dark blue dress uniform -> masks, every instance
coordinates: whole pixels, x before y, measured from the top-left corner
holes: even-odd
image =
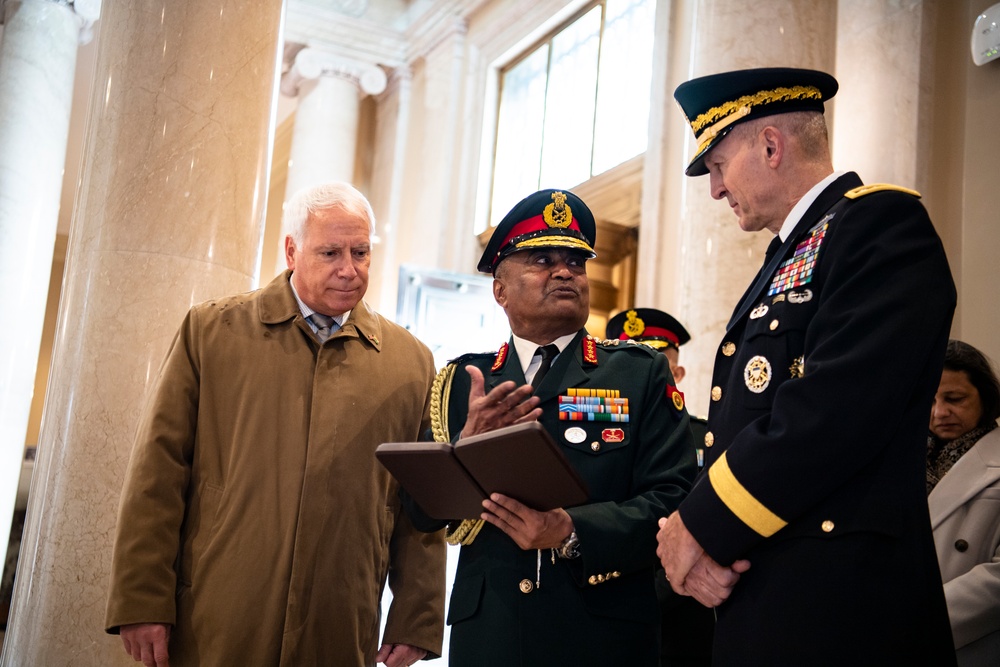
[[[889,186],[864,186],[853,172],[838,178],[822,191],[783,243],[774,251],[737,306],[716,354],[706,447],[706,469],[679,510],[687,529],[712,558],[724,565],[745,557],[752,565],[718,609],[714,658],[719,665],[954,665],[953,646],[931,534],[924,485],[925,440],[929,408],[939,380],[957,295],[942,246],[916,193]],[[793,97],[797,106],[829,97],[837,86],[830,76],[813,72],[798,86],[798,70],[755,70],[703,78],[693,89],[674,93],[690,117],[704,118],[700,150],[687,173],[704,173],[700,160],[735,123],[725,116],[740,111],[753,118],[755,104],[774,105],[780,113],[783,95]],[[719,103],[720,89],[737,98],[734,104]],[[702,117],[696,108],[712,108]]]
[[[656,666],[658,658],[659,613],[653,584],[657,520],[673,511],[689,488],[694,472],[694,458],[686,411],[677,407],[667,393],[672,384],[666,359],[648,348],[635,344],[604,345],[581,331],[556,360],[536,390],[543,413],[540,420],[588,486],[590,497],[588,504],[568,509],[580,542],[580,558],[554,560],[549,550],[538,551],[521,549],[507,535],[486,523],[472,542],[462,546],[448,614],[451,630],[450,665],[461,667],[501,667],[569,665],[598,666],[615,665]],[[464,426],[470,387],[465,365],[474,365],[484,372],[486,391],[507,380],[526,383],[513,344],[505,346],[506,362],[494,370],[496,354],[467,355],[452,362],[443,372],[449,381],[436,384],[449,436],[454,439]],[[628,422],[560,420],[559,399],[571,389],[616,389],[628,402]],[[597,360],[588,363],[585,346],[591,346]],[[429,529],[441,527],[430,522],[419,527]]]

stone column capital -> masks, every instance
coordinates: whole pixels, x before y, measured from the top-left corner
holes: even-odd
[[[300,85],[306,80],[314,80],[323,77],[334,77],[349,81],[357,86],[360,91],[366,95],[377,95],[385,90],[387,83],[387,76],[384,70],[376,64],[360,61],[306,46],[298,52],[290,69],[281,78],[281,93],[290,96],[297,96]]]

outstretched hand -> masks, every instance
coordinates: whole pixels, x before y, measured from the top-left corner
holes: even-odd
[[[538,420],[542,412],[538,406],[540,399],[532,395],[533,389],[529,384],[518,387],[513,381],[505,381],[485,394],[485,381],[482,371],[477,367],[470,365],[465,367],[470,377],[469,409],[461,437],[467,437],[484,433],[515,424]]]

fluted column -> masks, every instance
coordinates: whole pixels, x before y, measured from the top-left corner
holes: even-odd
[[[367,95],[377,95],[385,89],[387,81],[386,73],[378,66],[306,47],[297,53],[293,66],[282,78],[281,90],[283,94],[300,98],[296,108],[285,200],[302,188],[336,180],[353,182],[361,99]],[[279,238],[275,274],[285,269],[284,230]]]
[[[0,42],[0,283],[10,287],[0,292],[0,311],[10,318],[8,326],[0,327],[0,543],[7,544],[26,438],[56,234],[78,44],[90,36],[89,25],[98,18],[99,7],[80,2],[75,9],[51,0],[22,0],[5,4],[3,38]]]
[[[95,90],[75,218],[72,226],[51,373],[12,608],[1,663],[5,665],[131,665],[118,639],[102,632],[118,500],[140,409],[183,313],[194,302],[255,287],[269,167],[269,119],[277,73],[281,0],[210,0],[190,1],[106,2],[95,70]]]
[[[692,334],[692,341],[683,347],[682,362],[688,371],[681,387],[693,414],[707,414],[714,357],[732,310],[761,264],[770,233],[751,234],[741,231],[729,206],[710,198],[709,178],[687,178],[682,172],[695,150],[693,137],[671,97],[675,87],[689,78],[730,70],[768,66],[806,67],[834,72],[836,47],[837,3],[821,0],[765,0],[754,4],[751,12],[744,0],[676,0],[658,7],[655,79],[663,87],[653,95],[666,103],[651,105],[651,150],[647,152],[638,275],[656,275],[658,280],[638,283],[637,305],[664,308],[676,316]]]

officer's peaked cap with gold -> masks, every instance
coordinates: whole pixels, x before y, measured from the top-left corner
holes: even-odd
[[[608,339],[633,340],[661,350],[671,347],[676,349],[690,340],[690,334],[674,317],[664,311],[652,308],[633,308],[617,314],[608,321],[605,334]]]
[[[839,88],[835,77],[820,71],[792,68],[759,68],[728,72],[696,78],[677,87],[674,96],[693,131],[698,144],[696,154],[684,172],[691,177],[709,173],[703,161],[706,154],[740,123],[765,116],[796,111],[823,111],[825,101],[833,97]]]
[[[546,189],[537,192],[523,199],[510,210],[495,228],[477,267],[480,272],[494,274],[497,266],[502,260],[514,252],[544,248],[564,248],[578,251],[589,259],[597,256],[593,248],[596,236],[596,225],[591,211],[579,197],[567,190]]]

